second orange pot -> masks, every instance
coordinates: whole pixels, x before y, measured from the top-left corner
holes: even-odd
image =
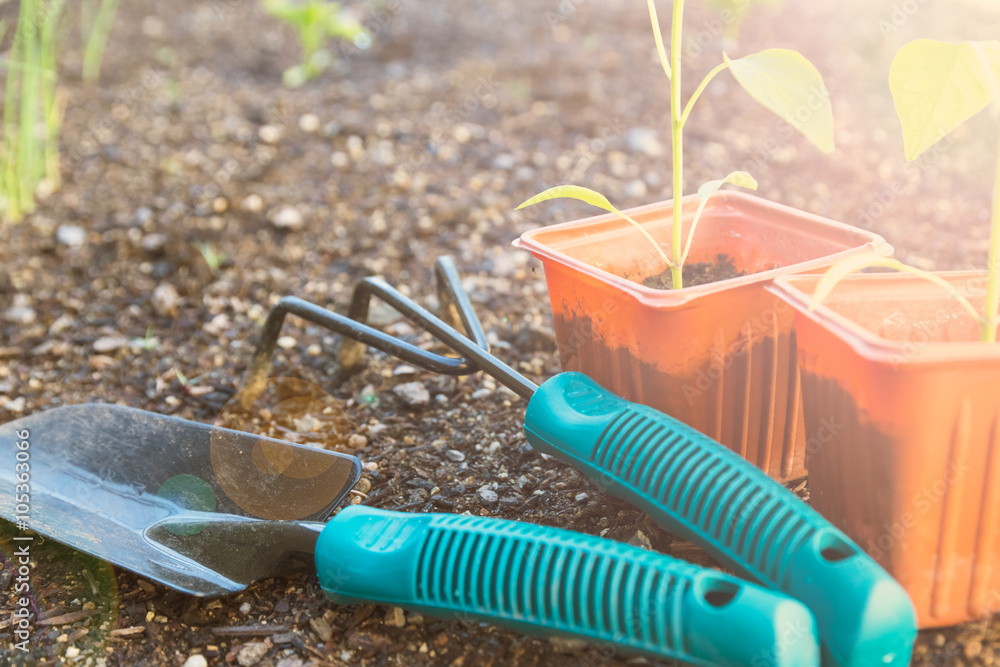
[[[544,264],[561,363],[565,370],[582,371],[622,397],[657,408],[720,441],[781,481],[805,475],[805,448],[792,309],[763,288],[779,275],[822,270],[845,256],[861,253],[888,255],[893,251],[879,235],[740,193],[722,192],[711,199],[700,221],[688,262],[714,261],[721,253],[732,258],[737,269],[750,275],[679,290],[656,290],[640,283],[665,268],[643,235],[613,214],[542,228],[525,233],[515,245],[527,249]],[[672,224],[672,202],[664,202],[627,211],[665,247],[669,247]],[[684,199],[685,237],[698,203],[697,195]]]
[[[944,289],[918,277],[900,274],[864,274],[848,277],[821,306],[811,313],[808,306],[818,278],[809,275],[778,279],[771,288],[795,308],[804,403],[811,504],[858,543],[903,585],[913,600],[921,628],[951,625],[1000,612],[1000,345],[979,342],[979,325]],[[985,273],[939,273],[980,309],[985,301]]]

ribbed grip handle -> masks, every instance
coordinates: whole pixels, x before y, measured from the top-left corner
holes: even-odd
[[[908,665],[916,634],[915,613],[906,592],[878,565],[829,522],[756,467],[712,439],[661,412],[620,399],[580,373],[561,373],[543,384],[528,405],[525,428],[530,443],[539,450],[571,462],[608,493],[635,503],[668,531],[694,541],[734,568],[805,603],[816,616],[824,650],[824,663],[848,667],[878,665]]]
[[[609,653],[638,653],[700,665],[805,667],[820,664],[814,617],[799,602],[721,573],[616,542],[553,528],[481,517],[434,514],[404,514],[351,505],[340,512],[321,533],[316,549],[316,563],[321,585],[330,599],[342,603],[373,602],[407,607],[444,618],[473,621],[485,620],[532,634],[570,636],[601,644]]]

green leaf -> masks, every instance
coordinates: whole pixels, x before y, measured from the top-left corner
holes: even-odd
[[[576,199],[611,212],[622,215],[609,201],[605,196],[593,190],[584,187],[572,185],[563,185],[550,188],[520,204],[515,210],[519,210],[528,206],[556,198],[569,198]]]
[[[825,153],[833,152],[835,146],[833,118],[829,95],[820,73],[806,58],[797,52],[786,49],[770,49],[734,60],[724,54],[724,59],[739,84],[756,100],[779,116],[799,131],[812,143]]]
[[[939,276],[929,272],[904,264],[897,259],[867,255],[860,255],[841,260],[826,271],[818,283],[810,301],[809,312],[814,311],[829,296],[839,283],[849,275],[866,268],[881,267],[916,275],[943,288],[953,296],[973,318],[982,323],[983,318],[973,305],[963,296],[959,290]]]
[[[698,192],[703,204],[725,184],[731,184],[756,191],[758,184],[752,175],[744,171],[736,171],[731,173],[724,178],[707,182],[698,188]]]
[[[889,76],[889,83],[902,128],[906,158],[912,161],[967,120],[981,111],[989,104],[996,85],[995,81],[1000,79],[1000,41],[950,43],[933,40],[922,39],[911,42],[900,49],[893,61]],[[993,72],[987,71],[980,55],[984,55]]]
[[[668,79],[672,78],[672,72],[670,63],[665,49],[661,31],[655,7],[654,0],[648,0],[648,5],[657,52],[661,64]]]
[[[707,182],[700,186],[698,190],[700,201],[689,231],[680,263],[683,267],[690,250],[696,228],[698,224],[709,199],[725,184],[730,184],[756,191],[758,187],[757,181],[748,173],[744,171],[736,171],[731,173],[724,178]]]
[[[666,255],[661,247],[645,228],[629,216],[613,206],[605,196],[593,190],[581,186],[569,185],[563,185],[550,188],[520,204],[515,210],[519,210],[528,206],[556,198],[569,198],[581,201],[615,214],[636,228],[656,250],[664,262],[669,267],[673,269],[674,265]]]

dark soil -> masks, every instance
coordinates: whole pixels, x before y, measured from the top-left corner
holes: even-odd
[[[714,261],[685,264],[682,270],[683,287],[689,287],[712,283],[746,275],[748,272],[737,270],[732,257],[720,253]],[[665,290],[673,288],[673,278],[669,268],[662,273],[647,277],[643,282],[644,286]]]
[[[382,274],[434,308],[432,264],[438,254],[453,254],[497,355],[538,382],[560,370],[544,281],[536,263],[509,243],[527,228],[594,214],[583,204],[556,201],[515,215],[514,206],[550,185],[573,182],[599,190],[621,209],[668,198],[667,88],[655,56],[644,2],[404,1],[361,8],[377,35],[370,51],[346,51],[320,79],[294,92],[281,87],[281,72],[300,57],[294,40],[251,0],[133,0],[122,5],[98,87],[81,83],[75,25],[67,30],[62,186],[20,225],[0,224],[0,423],[65,404],[106,401],[210,423],[220,418],[240,382],[267,309],[290,293],[345,312],[353,284],[365,275]],[[1000,27],[992,0],[926,4],[895,28],[895,0],[791,1],[754,10],[736,46],[721,43],[718,10],[690,3],[687,94],[727,47],[732,55],[773,47],[799,48],[823,72],[835,102],[838,152],[823,157],[720,75],[706,92],[686,128],[687,189],[740,167],[755,174],[763,197],[876,231],[894,242],[899,258],[925,268],[960,269],[984,266],[994,142],[974,141],[997,131],[985,113],[957,133],[954,142],[913,166],[905,162],[885,80],[892,54],[910,38],[992,39]],[[275,577],[216,601],[183,596],[49,541],[35,545],[32,596],[44,622],[35,627],[29,662],[40,665],[180,666],[195,653],[212,664],[302,665],[443,666],[625,665],[650,663],[473,623],[438,620],[375,606],[339,607],[326,602],[312,573]],[[317,442],[315,422],[289,415],[255,425],[288,438],[354,450],[366,464],[356,502],[405,511],[467,512],[561,527],[639,544],[697,562],[711,563],[700,550],[661,531],[629,504],[613,499],[568,467],[531,451],[521,432],[525,403],[484,375],[448,379],[415,370],[381,354],[370,354],[358,373],[342,373],[335,363],[338,337],[290,316],[274,372],[313,382],[341,407],[349,423],[338,437]],[[916,665],[992,665],[1000,648],[1000,625],[988,621],[920,635]],[[0,662],[25,659],[11,650],[9,616],[15,597],[8,559],[0,576]],[[380,324],[417,345],[430,345],[427,335],[379,308]],[[15,3],[0,2],[0,14],[8,18]],[[0,555],[13,551],[5,536]]]

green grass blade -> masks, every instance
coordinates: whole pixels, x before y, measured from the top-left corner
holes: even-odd
[[[106,48],[119,6],[121,0],[101,0],[88,37],[86,41],[83,60],[83,79],[88,82],[95,82],[99,79],[101,66]]]

